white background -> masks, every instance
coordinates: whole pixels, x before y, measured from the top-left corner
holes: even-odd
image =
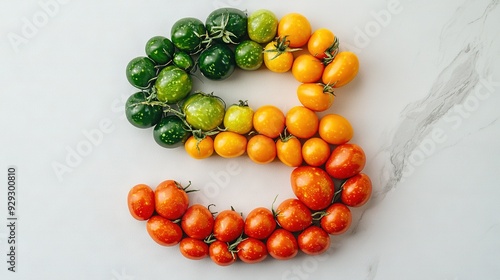
[[[500,279],[500,242],[499,137],[500,40],[498,34],[500,15],[499,1],[476,0],[444,1],[379,0],[369,1],[242,1],[238,0],[200,1],[113,1],[41,0],[37,1],[1,1],[0,6],[0,150],[0,261],[0,279],[230,279],[448,279]],[[191,195],[193,201],[216,204],[218,211],[232,207],[246,214],[256,206],[270,206],[275,196],[280,200],[293,196],[288,182],[291,169],[277,162],[262,166],[254,164],[245,157],[229,160],[214,157],[200,162],[189,158],[182,149],[170,150],[159,147],[153,140],[151,131],[134,128],[124,119],[123,104],[134,91],[125,78],[125,67],[130,59],[144,54],[144,42],[156,35],[168,36],[175,20],[189,16],[204,20],[213,8],[231,6],[250,12],[263,8],[274,11],[279,18],[289,12],[299,12],[309,18],[313,28],[330,28],[340,39],[342,49],[357,52],[361,63],[359,75],[354,82],[336,92],[337,98],[330,112],[341,114],[350,120],[355,130],[353,141],[363,147],[368,158],[366,169],[374,184],[374,195],[369,204],[354,210],[354,225],[348,233],[332,239],[332,248],[322,257],[308,257],[302,254],[290,261],[267,260],[261,264],[249,265],[239,262],[229,267],[218,267],[209,260],[193,261],[185,259],[176,248],[159,247],[147,234],[145,224],[131,219],[126,204],[127,191],[135,184],[146,183],[154,187],[163,180],[174,179],[202,190]],[[299,104],[295,92],[298,84],[290,73],[276,74],[262,69],[255,72],[236,71],[229,79],[221,82],[194,79],[196,88],[219,95],[229,104],[246,98],[254,109],[265,104],[275,104],[284,111]],[[8,236],[7,219],[7,167],[17,166],[17,273],[7,271]],[[58,164],[66,165],[68,173],[57,172],[53,167]],[[79,148],[83,155],[74,155]]]

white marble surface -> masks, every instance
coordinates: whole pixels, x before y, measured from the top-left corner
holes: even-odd
[[[500,279],[500,144],[500,109],[500,5],[498,0],[420,1],[403,0],[343,1],[253,1],[231,0],[205,1],[111,1],[31,0],[27,1],[1,1],[0,6],[0,106],[1,150],[0,233],[0,279],[111,279],[118,280],[167,279],[400,279]],[[186,184],[190,180],[203,191],[193,195],[193,201],[216,204],[219,210],[232,206],[245,213],[257,206],[269,206],[278,193],[282,199],[291,196],[288,178],[290,170],[278,163],[258,167],[247,159],[223,160],[217,157],[204,161],[191,160],[182,150],[167,150],[155,145],[149,131],[141,131],[129,126],[123,115],[123,100],[134,91],[125,79],[124,68],[130,59],[142,54],[144,43],[154,35],[167,35],[174,21],[185,16],[204,17],[221,4],[251,11],[261,8],[273,10],[279,16],[294,11],[307,15],[314,28],[328,27],[340,38],[342,48],[357,52],[361,63],[360,75],[353,83],[337,91],[337,99],[331,110],[348,118],[355,128],[354,142],[363,146],[368,158],[366,170],[374,182],[374,195],[370,203],[354,211],[355,220],[352,229],[342,236],[332,238],[332,248],[322,257],[301,256],[289,261],[268,260],[256,265],[235,264],[229,267],[218,267],[209,260],[195,261],[184,259],[176,249],[159,247],[147,235],[144,224],[133,220],[127,212],[126,193],[136,182],[154,185],[169,177]],[[230,102],[245,98],[254,108],[267,103],[277,105],[285,111],[298,103],[295,94],[296,83],[290,73],[282,75],[259,71],[254,73],[238,72],[225,82],[196,82],[197,87],[216,92]],[[18,169],[17,216],[17,273],[7,271],[8,236],[7,219],[7,167],[14,164]],[[52,167],[56,162],[66,165],[70,171],[58,175]],[[77,158],[71,152],[86,145],[88,153]],[[89,147],[89,134],[96,137]]]

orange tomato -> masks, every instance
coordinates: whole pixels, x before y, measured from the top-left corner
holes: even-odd
[[[247,153],[250,159],[256,163],[262,164],[266,164],[272,162],[275,158],[277,154],[276,147],[274,140],[264,135],[259,134],[252,137],[248,140],[247,149]]]
[[[335,114],[329,114],[322,117],[320,121],[318,130],[320,137],[328,143],[334,145],[338,145],[346,143],[352,139],[354,132],[352,127],[350,123],[347,119],[342,116]]]
[[[277,157],[280,161],[286,165],[292,167],[297,167],[301,165],[303,161],[302,154],[301,149],[302,151],[301,143],[299,139],[293,136],[289,136],[291,137],[279,138],[276,142]]]
[[[317,58],[310,54],[303,54],[296,57],[294,61],[292,67],[292,73],[296,80],[302,83],[311,83],[319,81],[322,77],[324,66],[322,62]]]
[[[282,17],[278,24],[278,28],[277,35],[282,38],[286,37],[289,42],[289,46],[295,48],[301,47],[306,45],[311,35],[312,30],[311,25],[308,19],[304,16],[298,13],[289,13]]]
[[[210,157],[213,154],[214,150],[214,142],[212,138],[208,136],[207,136],[201,140],[196,139],[194,136],[190,136],[184,145],[186,152],[193,158],[198,159],[202,159]]]
[[[356,55],[352,52],[347,51],[343,51],[338,53],[335,57],[325,68],[322,77],[322,82],[335,88],[341,87],[349,83],[356,77],[359,70],[359,61]]]
[[[281,73],[287,72],[291,69],[293,64],[294,58],[292,51],[284,41],[279,39],[274,41],[269,42],[265,47],[263,53],[263,58],[265,66],[270,70],[274,72]]]
[[[318,129],[319,121],[318,117],[315,112],[303,106],[295,106],[288,111],[286,115],[286,128],[288,132],[297,137],[305,139],[311,137],[316,134]]]
[[[321,112],[326,110],[330,108],[334,102],[335,96],[333,93],[333,89],[329,86],[324,85],[316,83],[304,83],[299,85],[297,89],[297,96],[301,104],[305,107],[317,112]]]
[[[324,28],[320,28],[313,32],[309,40],[307,45],[309,53],[319,59],[328,59],[329,57],[333,57],[337,54],[339,46],[338,40],[332,31],[328,29]]]
[[[284,129],[285,125],[285,116],[281,110],[277,107],[272,105],[265,105],[255,110],[253,118],[253,127],[258,133],[274,139],[280,135]]]
[[[320,166],[324,164],[329,158],[331,149],[328,143],[322,139],[317,137],[313,137],[305,141],[302,147],[302,156],[305,162],[310,166]]]
[[[227,158],[232,158],[240,156],[245,153],[247,142],[247,138],[244,136],[235,132],[228,131],[224,131],[219,133],[215,136],[214,143],[214,149],[217,154],[222,157]]]

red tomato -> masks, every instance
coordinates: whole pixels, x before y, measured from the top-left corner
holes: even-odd
[[[255,263],[263,261],[268,255],[266,244],[260,240],[253,238],[249,237],[244,240],[237,245],[237,254],[239,259],[246,263]]]
[[[322,169],[318,167],[306,166],[302,166],[294,169],[291,174],[291,183],[292,189],[297,198],[305,204],[309,209],[316,210],[324,209],[330,205],[332,201],[335,192],[334,183],[330,176]]]
[[[172,220],[180,219],[188,207],[189,203],[189,199],[187,194],[180,184],[173,180],[166,180],[158,185],[155,191],[155,208],[157,213],[165,218]]]
[[[341,198],[342,202],[349,206],[354,207],[358,207],[364,205],[368,201],[371,196],[372,190],[372,183],[368,175],[360,173],[346,180],[342,186],[342,191]]]
[[[225,242],[230,242],[235,240],[240,237],[243,232],[244,228],[244,219],[240,214],[233,210],[224,210],[217,215],[215,219],[213,231],[214,236],[217,240]]]
[[[336,147],[333,151],[326,163],[325,168],[329,175],[335,178],[340,179],[346,179],[355,175],[361,172],[365,165],[366,161],[366,157],[364,152],[361,147],[355,144],[345,143],[347,144],[342,144]]]
[[[229,250],[229,246],[227,242],[217,240],[215,241],[209,245],[209,255],[213,262],[221,266],[226,266],[230,265],[235,262],[237,258],[237,254],[236,253]]]
[[[273,258],[281,260],[285,260],[290,259],[296,256],[298,252],[298,244],[296,239],[294,235],[290,232],[284,229],[276,229],[267,240],[266,246],[269,253]]]
[[[138,184],[131,189],[128,194],[127,201],[128,206],[130,213],[135,219],[140,220],[147,220],[152,216],[155,209],[154,193],[152,189],[148,185],[142,184]]]
[[[328,233],[334,235],[338,235],[346,232],[349,228],[352,222],[352,215],[350,209],[345,205],[341,203],[335,203],[328,207],[325,212],[328,213],[320,219],[320,223],[321,227]]]
[[[303,252],[309,255],[317,255],[323,253],[329,249],[330,245],[330,238],[329,234],[320,227],[316,226],[310,226],[302,232],[299,235],[297,239],[299,248]]]
[[[195,260],[199,260],[205,258],[210,255],[209,254],[209,247],[204,241],[188,237],[181,239],[179,246],[179,249],[182,255],[187,258],[190,259]]]
[[[163,246],[172,246],[177,244],[181,241],[183,233],[181,227],[177,224],[163,217],[158,215],[154,215],[148,220],[146,225],[147,227],[147,231],[153,240],[159,244]]]
[[[277,221],[282,228],[288,231],[292,232],[296,232],[302,230],[311,225],[312,221],[312,214],[310,210],[304,203],[297,199],[290,198],[285,200],[280,204],[276,210],[277,215],[276,216]]]
[[[212,214],[209,209],[202,205],[198,204],[194,204],[188,208],[182,217],[181,226],[184,232],[190,237],[197,239],[203,239],[209,236],[212,232],[214,225],[214,219]]]
[[[275,230],[276,226],[276,222],[274,216],[270,210],[263,207],[259,207],[252,210],[247,216],[245,220],[244,232],[247,236],[252,237],[258,239],[265,239]]]

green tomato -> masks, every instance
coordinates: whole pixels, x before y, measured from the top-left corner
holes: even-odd
[[[174,45],[169,39],[162,36],[155,36],[148,40],[145,47],[145,51],[148,57],[153,60],[156,64],[160,65],[164,65],[170,62],[172,59],[175,49]]]
[[[265,44],[270,42],[276,37],[278,24],[278,19],[274,13],[268,10],[264,9],[260,9],[252,13],[248,18],[248,34],[250,39],[258,43]]]
[[[160,122],[154,127],[153,134],[154,140],[161,146],[167,148],[173,148],[181,146],[187,139],[191,134],[187,129],[182,119],[175,115],[168,115],[160,120]]]
[[[175,53],[173,57],[173,61],[174,65],[180,68],[189,73],[194,70],[195,64],[195,63],[192,57],[187,53],[182,51],[179,51]]]
[[[234,72],[236,63],[234,53],[227,45],[223,44],[215,44],[210,47],[202,52],[198,58],[198,66],[202,74],[207,78],[213,80],[222,80],[227,78]]]
[[[147,94],[144,92],[138,92],[131,95],[127,100],[125,106],[125,111],[126,117],[129,122],[136,127],[141,128],[148,128],[153,126],[157,124],[160,120],[163,114],[163,110],[161,106],[150,105],[143,103],[147,101]]]
[[[247,101],[240,101],[240,103],[231,105],[226,111],[223,122],[224,126],[226,130],[240,134],[247,134],[252,130],[253,126],[253,118],[254,112],[252,108],[248,106]]]
[[[204,37],[206,33],[206,28],[202,21],[195,18],[187,17],[178,20],[174,24],[171,29],[171,40],[173,43],[179,50],[187,52],[189,54],[193,54],[197,53],[203,49],[203,45]]]
[[[217,9],[210,13],[206,20],[205,24],[208,34],[209,38],[214,39],[220,42],[236,44],[242,41],[247,35],[247,15],[242,11],[235,8],[226,8]]]
[[[157,99],[162,102],[167,102],[165,103],[172,104],[178,102],[185,98],[190,92],[192,88],[192,81],[190,76],[185,71],[174,65],[170,65],[161,70],[159,74],[155,84]]]
[[[149,88],[152,83],[152,80],[156,77],[157,71],[154,63],[150,58],[146,57],[136,57],[129,62],[126,68],[126,76],[129,83],[135,87],[140,89],[144,89]]]
[[[221,125],[223,121],[225,112],[225,103],[221,98],[210,94],[206,94],[201,92],[197,92],[186,99],[182,106],[183,111],[187,122],[193,129],[198,129],[204,131],[209,131],[215,129]]]
[[[254,41],[249,40],[245,40],[238,45],[235,50],[235,57],[236,65],[240,68],[244,70],[255,70],[260,68],[263,62],[263,48],[261,45]]]

